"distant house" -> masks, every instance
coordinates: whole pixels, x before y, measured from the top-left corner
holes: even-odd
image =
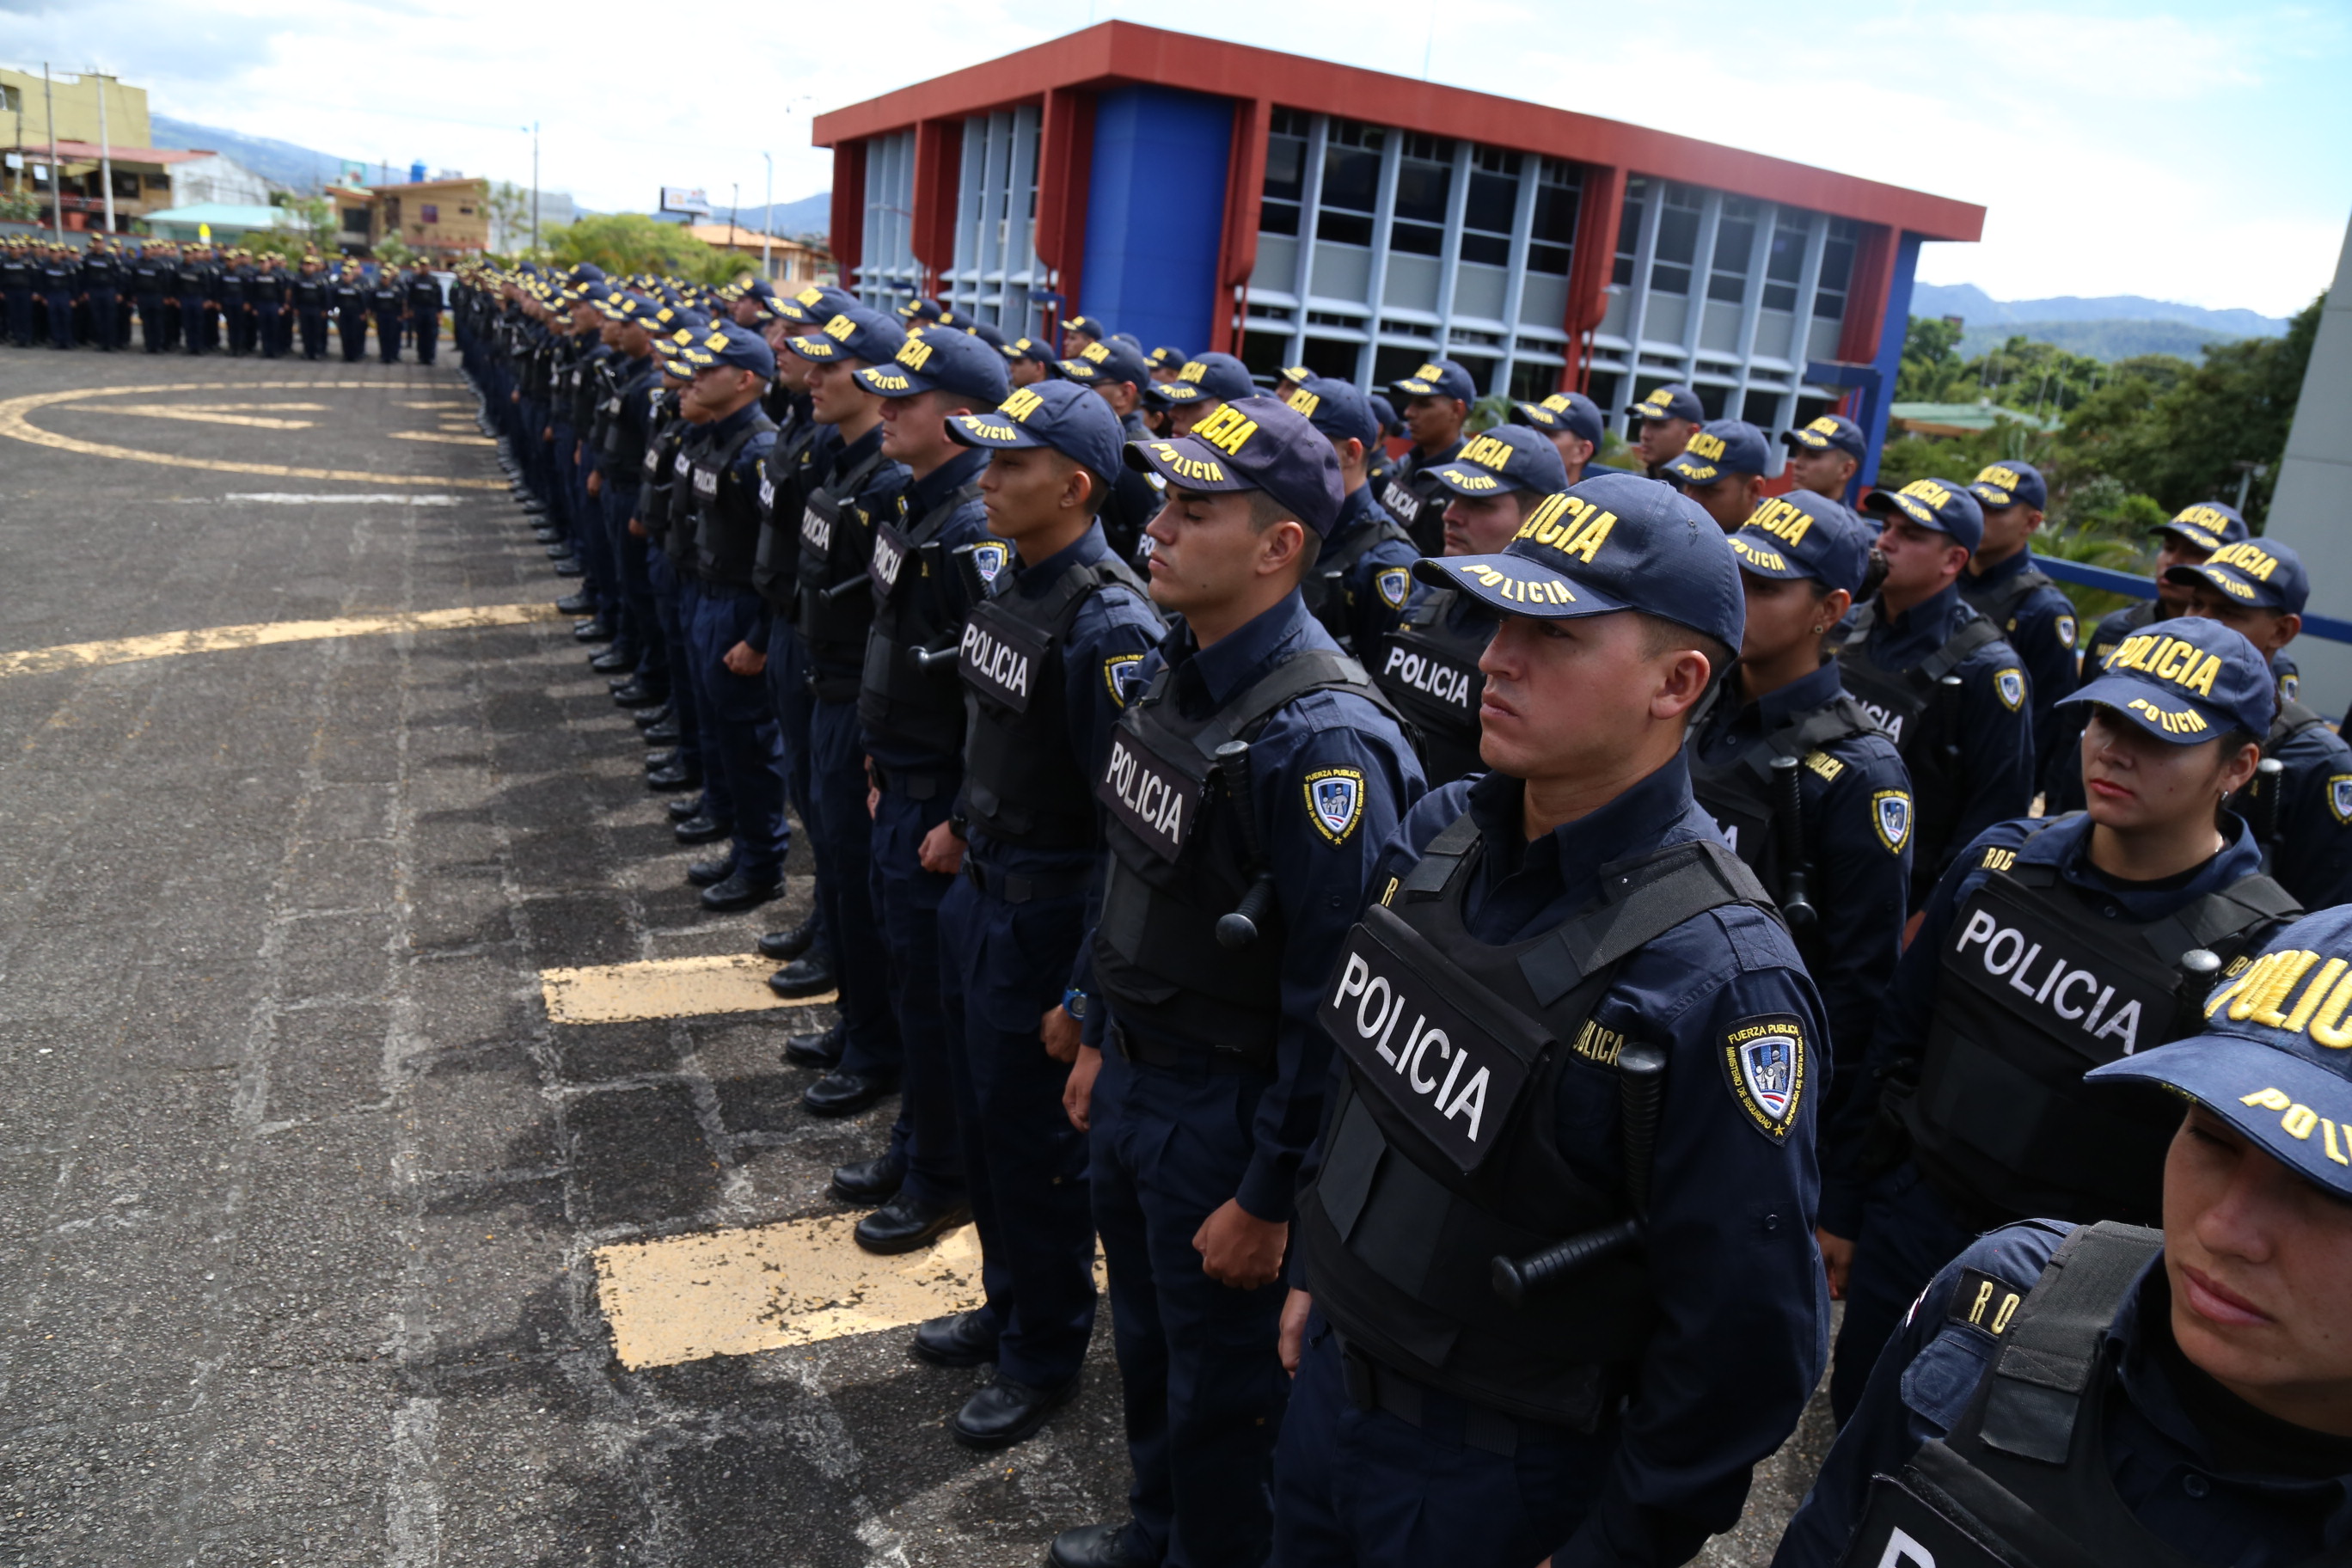
[[[1895,403],[1890,405],[1891,425],[1912,435],[1940,437],[1953,437],[1987,431],[2003,420],[2038,433],[2061,429],[2061,420],[2040,418],[2031,414],[1997,405],[1985,399],[1973,403]]]
[[[213,244],[231,244],[249,234],[295,226],[296,216],[290,210],[261,204],[236,204],[205,202],[151,212],[143,218],[154,238],[181,243],[199,243],[208,238]]]
[[[769,257],[769,281],[801,283],[832,279],[836,273],[829,249],[805,240],[767,236],[730,224],[688,225],[689,236],[715,247],[743,255],[751,271],[759,272],[759,259],[764,252]]]

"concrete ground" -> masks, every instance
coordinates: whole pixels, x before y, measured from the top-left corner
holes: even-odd
[[[824,1008],[560,1023],[548,1011],[543,970],[733,953],[806,906],[805,851],[795,849],[788,903],[750,917],[704,917],[639,765],[643,746],[548,602],[563,591],[503,489],[456,369],[0,350],[0,1564],[1030,1564],[1056,1529],[1123,1514],[1126,1468],[1106,1331],[1084,1397],[1034,1441],[998,1457],[958,1449],[940,1427],[981,1378],[912,1362],[902,1329],[827,1333],[770,1314],[768,1349],[625,1367],[599,1295],[599,1248],[842,1213],[824,1189],[831,1166],[878,1148],[891,1107],[841,1123],[808,1119],[776,1050],[786,1029],[824,1023]],[[1704,1560],[1760,1564],[1827,1441],[1820,1410],[1759,1477],[1747,1521]],[[399,617],[472,606],[477,626]]]

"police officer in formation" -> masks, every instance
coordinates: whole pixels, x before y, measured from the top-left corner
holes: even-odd
[[[1378,496],[1382,508],[1404,529],[1423,555],[1438,553],[1444,545],[1444,491],[1433,476],[1437,466],[1450,461],[1460,452],[1469,405],[1478,397],[1475,383],[1466,368],[1450,359],[1424,363],[1413,374],[1393,383],[1389,391],[1405,400],[1402,414],[1412,441],[1411,448],[1388,471]]]
[[[1638,427],[1633,450],[1651,479],[1663,479],[1665,465],[1682,453],[1706,419],[1704,405],[1695,392],[1686,386],[1671,384],[1655,388],[1626,410]]]
[[[787,1041],[816,1116],[902,1098],[887,1143],[834,1174],[866,1248],[896,1254],[977,1221],[984,1303],[913,1331],[919,1360],[995,1371],[948,1422],[965,1447],[1017,1445],[1076,1396],[1095,1319],[1094,1245],[1108,1258],[1133,1480],[1127,1515],[1062,1532],[1053,1564],[1682,1561],[1738,1518],[1750,1467],[1783,1441],[1821,1372],[1830,1294],[1846,1297],[1832,1400],[1848,1427],[1781,1551],[1790,1563],[1910,1562],[1980,1542],[2018,1561],[2156,1561],[2137,1529],[2200,1561],[2290,1561],[2341,1547],[2342,1420],[2326,1403],[2339,1292],[2282,1263],[2275,1238],[2351,1194],[2333,1115],[2352,1106],[2335,1050],[2352,937],[2331,914],[2352,848],[2352,750],[2277,688],[2309,589],[2300,561],[2209,505],[2168,523],[2157,606],[2121,616],[2083,674],[2029,663],[2065,642],[2024,545],[2045,497],[2025,464],[1874,495],[1881,538],[1845,508],[1861,433],[1834,415],[1790,434],[1789,491],[1763,496],[1764,436],[1666,387],[1640,405],[1660,479],[1592,469],[1600,411],[1563,393],[1465,439],[1469,377],[1442,362],[1402,384],[1416,443],[1392,477],[1444,547],[1421,556],[1373,491],[1384,416],[1351,384],[1291,370],[1269,398],[1221,355],[1148,354],[1093,318],[1066,322],[1062,354],[975,331],[936,300],[884,314],[830,287],[702,290],[577,271],[460,276],[457,341],[526,508],[583,592],[566,603],[653,745],[681,841],[732,843],[689,873],[719,909],[777,895],[792,806],[814,847],[814,913],[760,941],[786,994],[840,994],[832,1027]],[[2085,809],[2030,816],[2036,742],[2072,752]],[[2097,1406],[2049,1428],[2046,1372]],[[2146,1479],[2185,1462],[2206,1489]]]
[[[1964,601],[1990,622],[2020,657],[2030,688],[2037,781],[2049,772],[2053,750],[2062,740],[2054,716],[2058,703],[2074,688],[2077,675],[2077,622],[2073,604],[2034,563],[2028,542],[2043,521],[2047,490],[2042,475],[2028,462],[2007,460],[1984,467],[1968,489],[1982,510],[1983,533],[1958,585]]]

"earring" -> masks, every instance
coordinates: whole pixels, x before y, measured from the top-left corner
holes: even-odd
[[[1824,626],[1816,625],[1811,628],[1813,635],[1819,635],[1822,633],[1827,629]]]

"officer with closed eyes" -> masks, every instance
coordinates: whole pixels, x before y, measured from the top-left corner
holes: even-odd
[[[1543,501],[1502,551],[1423,562],[1423,576],[1456,584],[1500,621],[1483,658],[1486,775],[1439,788],[1417,805],[1374,865],[1370,899],[1315,1002],[1338,1071],[1300,1211],[1283,1352],[1297,1379],[1276,1459],[1276,1560],[1288,1568],[1428,1563],[1680,1563],[1738,1518],[1752,1468],[1792,1431],[1819,1372],[1828,1306],[1812,1236],[1821,1004],[1769,898],[1693,798],[1684,756],[1685,725],[1742,639],[1745,607],[1735,558],[1716,521],[1664,485],[1605,473]]]
[[[1981,1231],[2035,1215],[2141,1223],[2156,1217],[2160,1169],[2172,1122],[2126,1098],[2085,1091],[2082,1070],[2182,1036],[2211,976],[2301,910],[2287,890],[2262,872],[2260,847],[2243,819],[2221,807],[2252,775],[2275,701],[2261,654],[2242,637],[2216,622],[2184,618],[2156,623],[2116,647],[2097,676],[2064,701],[2091,709],[2078,752],[2089,806],[2080,815],[2001,821],[1976,837],[1933,891],[1922,924],[1900,962],[1868,1059],[1881,1104],[1852,1173],[1864,1184],[1831,1398],[1841,1419],[1852,1415],[1884,1343],[1916,1294]]]

